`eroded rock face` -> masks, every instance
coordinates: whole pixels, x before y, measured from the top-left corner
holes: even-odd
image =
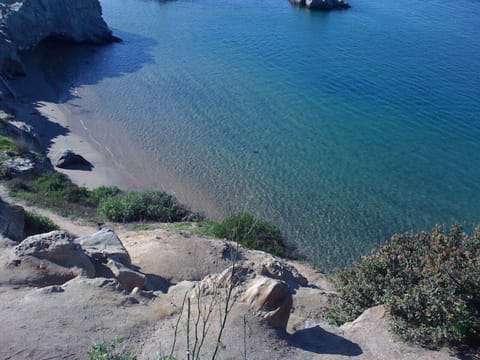
[[[131,260],[127,251],[118,237],[112,229],[102,229],[94,234],[76,239],[76,241],[89,256],[103,263],[105,263],[109,258],[117,261],[128,267],[131,267]]]
[[[257,273],[273,279],[281,280],[287,283],[292,287],[304,286],[308,285],[308,280],[301,274],[300,274],[296,268],[290,265],[283,263],[279,261],[274,260],[258,264]]]
[[[285,330],[290,316],[293,302],[291,293],[287,285],[281,281],[265,277],[259,277],[251,282],[243,297],[242,296],[241,301],[247,303],[256,315],[266,320],[271,325],[280,329]]]
[[[147,280],[145,275],[139,272],[133,270],[129,268],[115,260],[109,259],[106,265],[111,271],[114,276],[118,281],[122,287],[129,291],[133,290],[135,288],[146,289]]]
[[[5,0],[0,3],[0,69],[9,75],[24,74],[24,68],[17,51],[31,49],[42,40],[51,37],[56,37],[79,43],[107,43],[115,40],[111,31],[102,18],[102,10],[98,0]]]
[[[27,238],[14,248],[15,254],[20,260],[25,257],[32,257],[43,260],[47,260],[57,265],[68,268],[77,268],[82,269],[84,274],[89,277],[95,277],[95,270],[93,265],[87,256],[83,252],[80,246],[74,242],[73,237],[65,231],[53,231],[48,233],[31,236]]]

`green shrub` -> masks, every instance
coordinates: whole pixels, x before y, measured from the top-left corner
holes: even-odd
[[[106,199],[110,197],[114,197],[122,192],[118,187],[114,186],[102,186],[91,190],[90,196],[98,203],[102,200]]]
[[[11,151],[14,149],[15,145],[13,141],[9,138],[4,136],[0,136],[0,151]]]
[[[74,203],[83,204],[89,206],[94,204],[90,196],[88,189],[84,187],[81,187],[75,184],[64,174],[56,172],[57,173],[50,173],[44,174],[30,183],[30,185],[36,192],[52,199],[63,200]]]
[[[54,173],[46,173],[31,181],[24,181],[20,179],[14,179],[9,182],[9,185],[12,195],[28,201],[37,205],[53,209],[65,215],[76,215],[90,218],[96,216],[96,209],[98,201],[90,195],[90,191],[86,188],[75,185],[66,175],[56,172]]]
[[[135,360],[138,358],[132,355],[122,354],[124,353],[117,348],[123,341],[122,337],[118,337],[113,340],[107,343],[105,342],[93,345],[90,349],[87,354],[89,360]]]
[[[118,222],[145,221],[153,221],[168,222],[181,221],[188,213],[180,207],[174,197],[163,192],[151,191],[143,192],[127,192],[118,194],[115,196],[106,198],[100,201],[99,208],[100,213],[110,220]]]
[[[53,221],[46,217],[37,214],[32,212],[26,211],[25,214],[25,225],[24,230],[25,236],[29,236],[37,234],[46,233],[54,230],[58,230],[59,228]]]
[[[237,242],[251,249],[261,250],[279,256],[287,256],[287,250],[280,232],[275,226],[265,221],[257,220],[251,213],[241,213],[227,218],[221,223],[214,225],[212,230],[215,236]]]
[[[435,227],[432,232],[411,233],[393,236],[390,242],[378,248],[372,255],[365,257],[351,268],[337,273],[334,278],[339,294],[339,300],[329,314],[330,319],[338,324],[353,320],[369,307],[385,303],[393,318],[393,330],[405,339],[433,348],[446,344],[454,344],[480,345],[480,227],[475,230],[473,236],[466,235],[460,225],[453,225],[448,232],[441,226]]]

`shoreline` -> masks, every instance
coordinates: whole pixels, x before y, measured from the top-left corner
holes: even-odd
[[[68,149],[85,157],[93,166],[91,170],[79,170],[54,168],[70,177],[73,182],[90,189],[101,186],[117,186],[126,190],[134,188],[134,180],[124,167],[114,157],[113,153],[109,151],[108,146],[104,146],[92,135],[90,130],[81,119],[74,116],[68,108],[64,101],[66,94],[59,94],[54,85],[49,82],[46,77],[46,71],[42,65],[41,54],[34,51],[28,52],[28,57],[25,61],[27,69],[27,75],[9,82],[17,94],[17,98],[3,98],[3,105],[13,110],[17,120],[32,126],[34,132],[39,138],[43,153],[48,157],[54,167],[54,159],[57,153]],[[97,149],[104,147],[105,153]],[[78,131],[79,125],[83,132]]]
[[[22,55],[22,60],[26,67],[26,75],[10,81],[18,97],[3,97],[2,106],[13,110],[17,120],[31,126],[41,145],[41,151],[51,162],[55,170],[66,175],[76,184],[91,189],[101,186],[116,186],[123,190],[131,191],[154,190],[163,191],[176,197],[183,206],[214,220],[221,220],[227,215],[222,213],[202,194],[188,188],[188,184],[179,179],[172,177],[167,170],[151,166],[152,160],[148,154],[142,152],[141,148],[119,128],[98,116],[86,114],[82,111],[96,109],[82,106],[78,112],[75,98],[83,99],[81,94],[90,91],[83,88],[83,84],[69,78],[63,72],[57,73],[49,64],[52,46],[57,56],[59,48],[56,43],[40,45]],[[53,161],[57,153],[68,149],[81,155],[93,165],[91,170],[64,169],[55,167]],[[96,51],[97,45],[68,45],[60,51],[78,53]],[[93,120],[94,127],[90,128],[87,124]],[[101,136],[95,137],[95,131],[100,131]],[[107,141],[105,133],[109,134]]]

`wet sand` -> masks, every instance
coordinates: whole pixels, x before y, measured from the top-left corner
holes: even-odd
[[[125,168],[109,153],[107,148],[95,139],[80,117],[74,115],[63,102],[62,96],[46,78],[44,70],[41,65],[40,54],[31,52],[25,60],[27,71],[27,76],[10,81],[17,98],[4,97],[2,101],[4,105],[14,111],[16,120],[24,122],[32,126],[39,138],[44,151],[53,163],[56,155],[64,150],[69,149],[81,155],[93,165],[91,169],[55,169],[67,175],[77,184],[91,188],[106,185],[115,185],[125,189],[134,187],[134,180]],[[103,147],[106,151],[100,151]]]

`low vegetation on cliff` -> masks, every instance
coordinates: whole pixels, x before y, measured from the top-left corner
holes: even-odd
[[[229,217],[220,223],[210,220],[203,219],[199,214],[193,213],[178,203],[175,197],[164,192],[158,191],[123,191],[113,186],[104,186],[92,190],[76,185],[66,175],[56,172],[44,174],[33,180],[12,179],[7,183],[13,196],[43,207],[50,208],[63,215],[85,218],[95,222],[102,222],[106,220],[120,223],[137,222],[178,222],[193,221],[207,226],[202,227],[206,236],[223,238],[240,243],[247,248],[265,251],[280,256],[286,256],[290,254],[278,228],[268,222],[257,219],[253,214],[243,213]]]
[[[476,228],[473,235],[466,234],[460,225],[454,225],[448,230],[441,226],[435,227],[432,232],[409,233],[393,236],[390,242],[376,249],[372,255],[363,257],[361,261],[350,268],[339,272],[334,277],[339,295],[339,300],[329,315],[331,320],[338,324],[353,320],[365,310],[376,305],[385,304],[393,317],[393,330],[403,338],[433,349],[443,345],[457,345],[464,344],[476,346],[480,345],[480,227]]]

